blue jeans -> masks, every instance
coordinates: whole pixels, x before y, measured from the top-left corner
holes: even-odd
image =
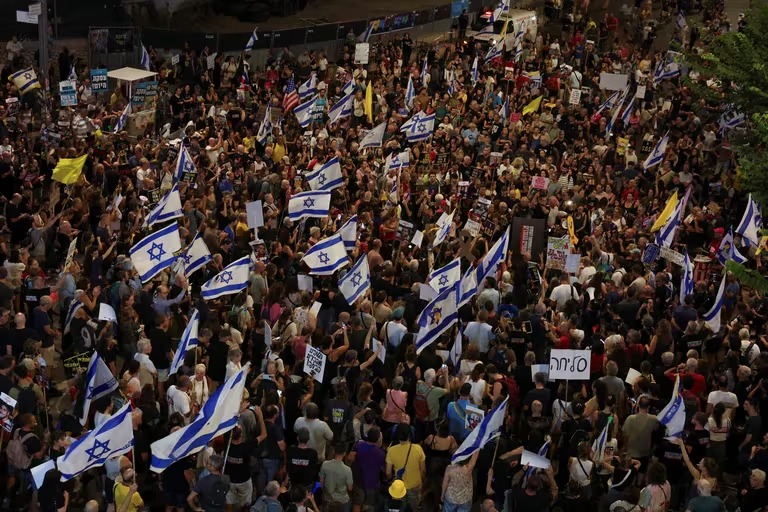
[[[443,512],[470,512],[472,503],[458,504],[454,504],[446,500],[443,503]]]
[[[259,494],[262,494],[265,488],[267,483],[273,480],[276,473],[279,470],[281,461],[278,459],[261,459],[261,470],[258,475],[257,485]]]

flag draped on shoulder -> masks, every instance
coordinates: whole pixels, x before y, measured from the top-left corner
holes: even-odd
[[[244,289],[248,286],[250,274],[250,256],[244,256],[228,265],[220,272],[203,285],[201,289],[201,295],[204,300],[211,300],[223,296],[237,293]]]
[[[349,304],[353,305],[357,299],[364,295],[370,288],[371,283],[369,266],[368,261],[367,254],[362,254],[356,263],[344,277],[340,279],[338,285],[340,290]]]
[[[118,388],[118,382],[114,377],[110,369],[96,351],[92,355],[86,372],[85,395],[83,409],[83,414],[80,420],[81,425],[86,425],[88,418],[91,402],[109,394]]]
[[[330,208],[331,191],[309,191],[293,195],[289,200],[288,209],[288,215],[291,220],[296,221],[306,218],[323,218],[327,216]]]
[[[167,226],[147,236],[131,248],[129,252],[133,265],[139,273],[142,282],[146,282],[166,268],[172,265],[176,258],[175,253],[181,249],[181,243],[177,223],[172,223]]]
[[[241,370],[231,377],[211,395],[193,421],[190,424],[151,444],[152,455],[150,469],[156,473],[161,473],[175,462],[198,452],[204,448],[215,438],[227,432],[236,426],[241,406],[245,381],[250,365],[246,363]]]
[[[309,273],[313,275],[330,275],[349,263],[348,255],[341,234],[337,233],[332,236],[318,242],[307,251],[301,261],[307,265],[310,269]]]
[[[168,372],[169,376],[175,374],[184,363],[187,351],[195,349],[198,345],[199,313],[196,309],[192,314],[180,340],[172,362]]]
[[[443,332],[450,328],[458,318],[459,282],[452,286],[443,290],[431,301],[421,313],[418,319],[419,330],[416,340],[416,348],[417,354],[429,345],[435,342]]]
[[[481,449],[488,443],[499,436],[505,420],[508,400],[509,396],[504,401],[487,414],[485,416],[478,426],[473,429],[451,458],[451,462],[455,464],[470,458],[475,452]]]
[[[67,448],[66,452],[57,459],[57,468],[62,474],[61,481],[67,481],[91,469],[103,466],[107,460],[124,454],[131,450],[134,444],[134,438],[132,412],[130,403],[126,403],[121,409],[99,426],[77,439]]]

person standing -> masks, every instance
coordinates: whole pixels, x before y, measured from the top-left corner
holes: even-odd
[[[420,502],[422,482],[426,475],[426,458],[423,449],[418,445],[411,442],[411,427],[407,424],[401,424],[397,426],[396,437],[398,444],[392,446],[387,450],[386,459],[386,476],[389,481],[396,475],[398,480],[402,480],[406,490],[405,499],[413,510],[417,510]]]
[[[120,471],[121,480],[115,484],[113,493],[115,502],[115,510],[123,512],[137,512],[143,509],[144,505],[144,501],[137,491],[138,487],[136,481],[136,473],[132,467],[125,467]]]
[[[350,512],[351,508],[350,493],[354,488],[352,469],[343,462],[346,455],[346,448],[344,444],[340,443],[338,444],[329,446],[327,454],[332,459],[324,461],[320,470],[319,479],[329,505],[328,512]]]
[[[230,481],[229,490],[226,497],[226,502],[228,507],[237,510],[250,506],[253,494],[253,489],[250,466],[250,455],[249,448],[244,442],[242,429],[237,425],[232,431],[231,436],[231,442],[226,453],[225,475],[229,477]]]
[[[209,474],[199,480],[192,490],[187,498],[187,502],[192,510],[196,512],[225,512],[226,506],[226,497],[230,487],[230,477],[221,474],[223,462],[223,458],[216,454],[212,454],[209,459],[206,466]]]
[[[468,512],[471,510],[473,493],[473,471],[479,454],[479,450],[474,452],[470,458],[455,464],[451,464],[446,470],[443,478],[441,498],[444,512]]]
[[[625,421],[622,430],[624,435],[628,453],[631,458],[640,461],[639,473],[645,473],[652,450],[652,443],[654,434],[660,425],[659,421],[656,416],[649,414],[650,400],[646,397],[641,397],[638,403],[638,412],[629,416]]]

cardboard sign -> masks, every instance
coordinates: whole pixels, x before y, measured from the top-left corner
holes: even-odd
[[[685,258],[683,254],[666,247],[660,247],[660,256],[664,259],[672,262],[679,266],[683,267]]]
[[[397,238],[402,241],[405,242],[412,240],[415,229],[413,224],[404,220],[400,220],[398,225]]]
[[[303,371],[308,375],[312,376],[317,382],[322,383],[327,359],[326,355],[322,353],[320,349],[312,346],[307,346],[304,363]]]
[[[549,371],[549,376],[553,379],[576,380],[588,380],[590,376],[591,351],[585,350],[553,349],[550,354]]]
[[[5,393],[0,393],[0,427],[10,433],[13,429],[14,424],[13,417],[13,413],[16,407],[17,401]]]
[[[108,91],[108,79],[107,75],[108,71],[106,68],[99,68],[90,70],[91,90],[95,93]]]
[[[568,254],[566,257],[564,271],[569,274],[576,274],[579,270],[581,255],[579,254]]]
[[[532,176],[532,188],[543,190],[547,190],[550,181],[549,178],[540,176]]]
[[[545,268],[549,268],[559,270],[564,270],[568,254],[570,254],[570,241],[568,236],[560,238],[556,237],[548,237],[546,263]]]
[[[479,425],[482,421],[486,413],[481,409],[473,405],[466,405],[465,424],[465,430],[471,431]]]
[[[247,224],[250,229],[254,229],[259,227],[264,226],[263,209],[263,205],[261,200],[254,201],[245,203],[246,208],[247,218]]]
[[[474,238],[479,235],[481,229],[481,225],[476,220],[468,219],[464,227],[464,229],[468,231]]]
[[[521,465],[541,469],[547,469],[550,465],[550,461],[545,457],[529,451],[524,449],[521,458]]]
[[[60,99],[61,106],[76,106],[78,102],[77,98],[76,81],[72,80],[64,80],[59,82]]]
[[[421,247],[423,243],[424,235],[422,231],[418,230],[416,230],[413,235],[413,236],[410,243],[416,247]]]
[[[369,58],[370,47],[369,43],[357,43],[355,47],[354,60],[354,64],[368,64]]]
[[[569,99],[569,103],[573,105],[577,105],[580,104],[582,92],[580,89],[572,89],[571,92]]]
[[[600,74],[599,87],[601,89],[610,91],[623,90],[627,87],[629,77],[625,74],[607,73],[604,72]]]

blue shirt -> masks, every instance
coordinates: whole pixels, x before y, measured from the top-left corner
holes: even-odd
[[[456,437],[458,443],[462,442],[469,433],[465,428],[466,407],[471,404],[469,399],[459,399],[459,400],[449,403],[446,410],[449,426],[450,433]]]

